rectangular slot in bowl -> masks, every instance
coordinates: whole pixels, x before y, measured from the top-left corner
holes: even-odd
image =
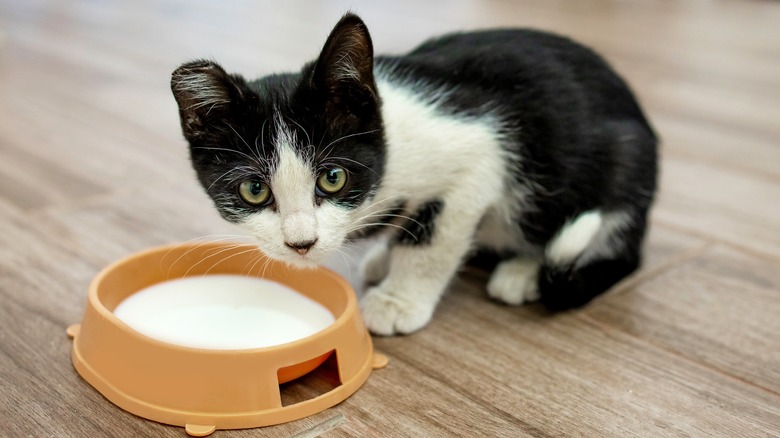
[[[338,368],[338,361],[336,351],[328,353],[329,357],[316,368],[304,375],[296,379],[279,384],[282,406],[286,407],[309,400],[313,399],[334,390],[342,385],[339,375]],[[279,376],[286,372],[287,367],[279,370]],[[280,377],[280,382],[284,381]]]

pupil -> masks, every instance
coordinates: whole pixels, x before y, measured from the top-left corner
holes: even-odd
[[[261,194],[262,192],[262,184],[258,182],[252,182],[250,189],[250,191],[252,195],[257,196]]]
[[[335,185],[338,181],[339,180],[338,176],[338,172],[336,169],[332,169],[328,172],[327,177],[327,179],[330,184],[334,184]]]

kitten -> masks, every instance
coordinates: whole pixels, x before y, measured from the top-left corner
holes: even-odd
[[[406,55],[374,57],[370,36],[361,18],[348,13],[334,28],[316,61],[306,64],[300,72],[270,75],[251,82],[227,72],[214,62],[198,61],[183,65],[172,74],[172,90],[179,106],[182,128],[198,178],[224,218],[248,227],[267,256],[301,267],[316,266],[338,250],[346,240],[383,232],[390,236],[370,252],[364,264],[365,279],[373,285],[360,302],[368,329],[382,335],[414,332],[428,323],[440,298],[466,257],[476,251],[488,251],[502,257],[487,285],[489,297],[513,305],[539,300],[554,310],[581,306],[637,269],[650,206],[656,189],[657,139],[628,87],[597,54],[567,39],[532,30],[498,30],[453,34],[428,41]]]

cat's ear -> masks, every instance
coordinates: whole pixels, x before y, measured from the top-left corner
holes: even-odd
[[[195,61],[183,65],[174,71],[171,78],[171,89],[178,104],[182,128],[186,139],[196,139],[204,135],[208,128],[210,120],[214,120],[223,117],[233,103],[243,100],[244,95],[240,78],[230,75],[216,63],[209,61]]]
[[[366,26],[358,16],[348,13],[339,21],[330,34],[316,63],[311,79],[315,88],[324,92],[328,108],[342,112],[346,111],[358,117],[373,113],[379,105],[373,71],[374,63],[372,42]]]

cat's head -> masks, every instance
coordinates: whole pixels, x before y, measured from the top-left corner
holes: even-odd
[[[199,61],[185,64],[173,72],[171,87],[179,107],[183,132],[190,145],[191,159],[200,181],[224,218],[247,227],[257,239],[260,248],[271,257],[298,266],[315,266],[339,248],[364,213],[364,208],[377,190],[384,169],[385,151],[379,100],[373,74],[373,48],[367,29],[358,17],[348,13],[333,29],[316,61],[305,66],[300,73],[269,76],[249,83],[240,76],[229,74],[213,61]]]

